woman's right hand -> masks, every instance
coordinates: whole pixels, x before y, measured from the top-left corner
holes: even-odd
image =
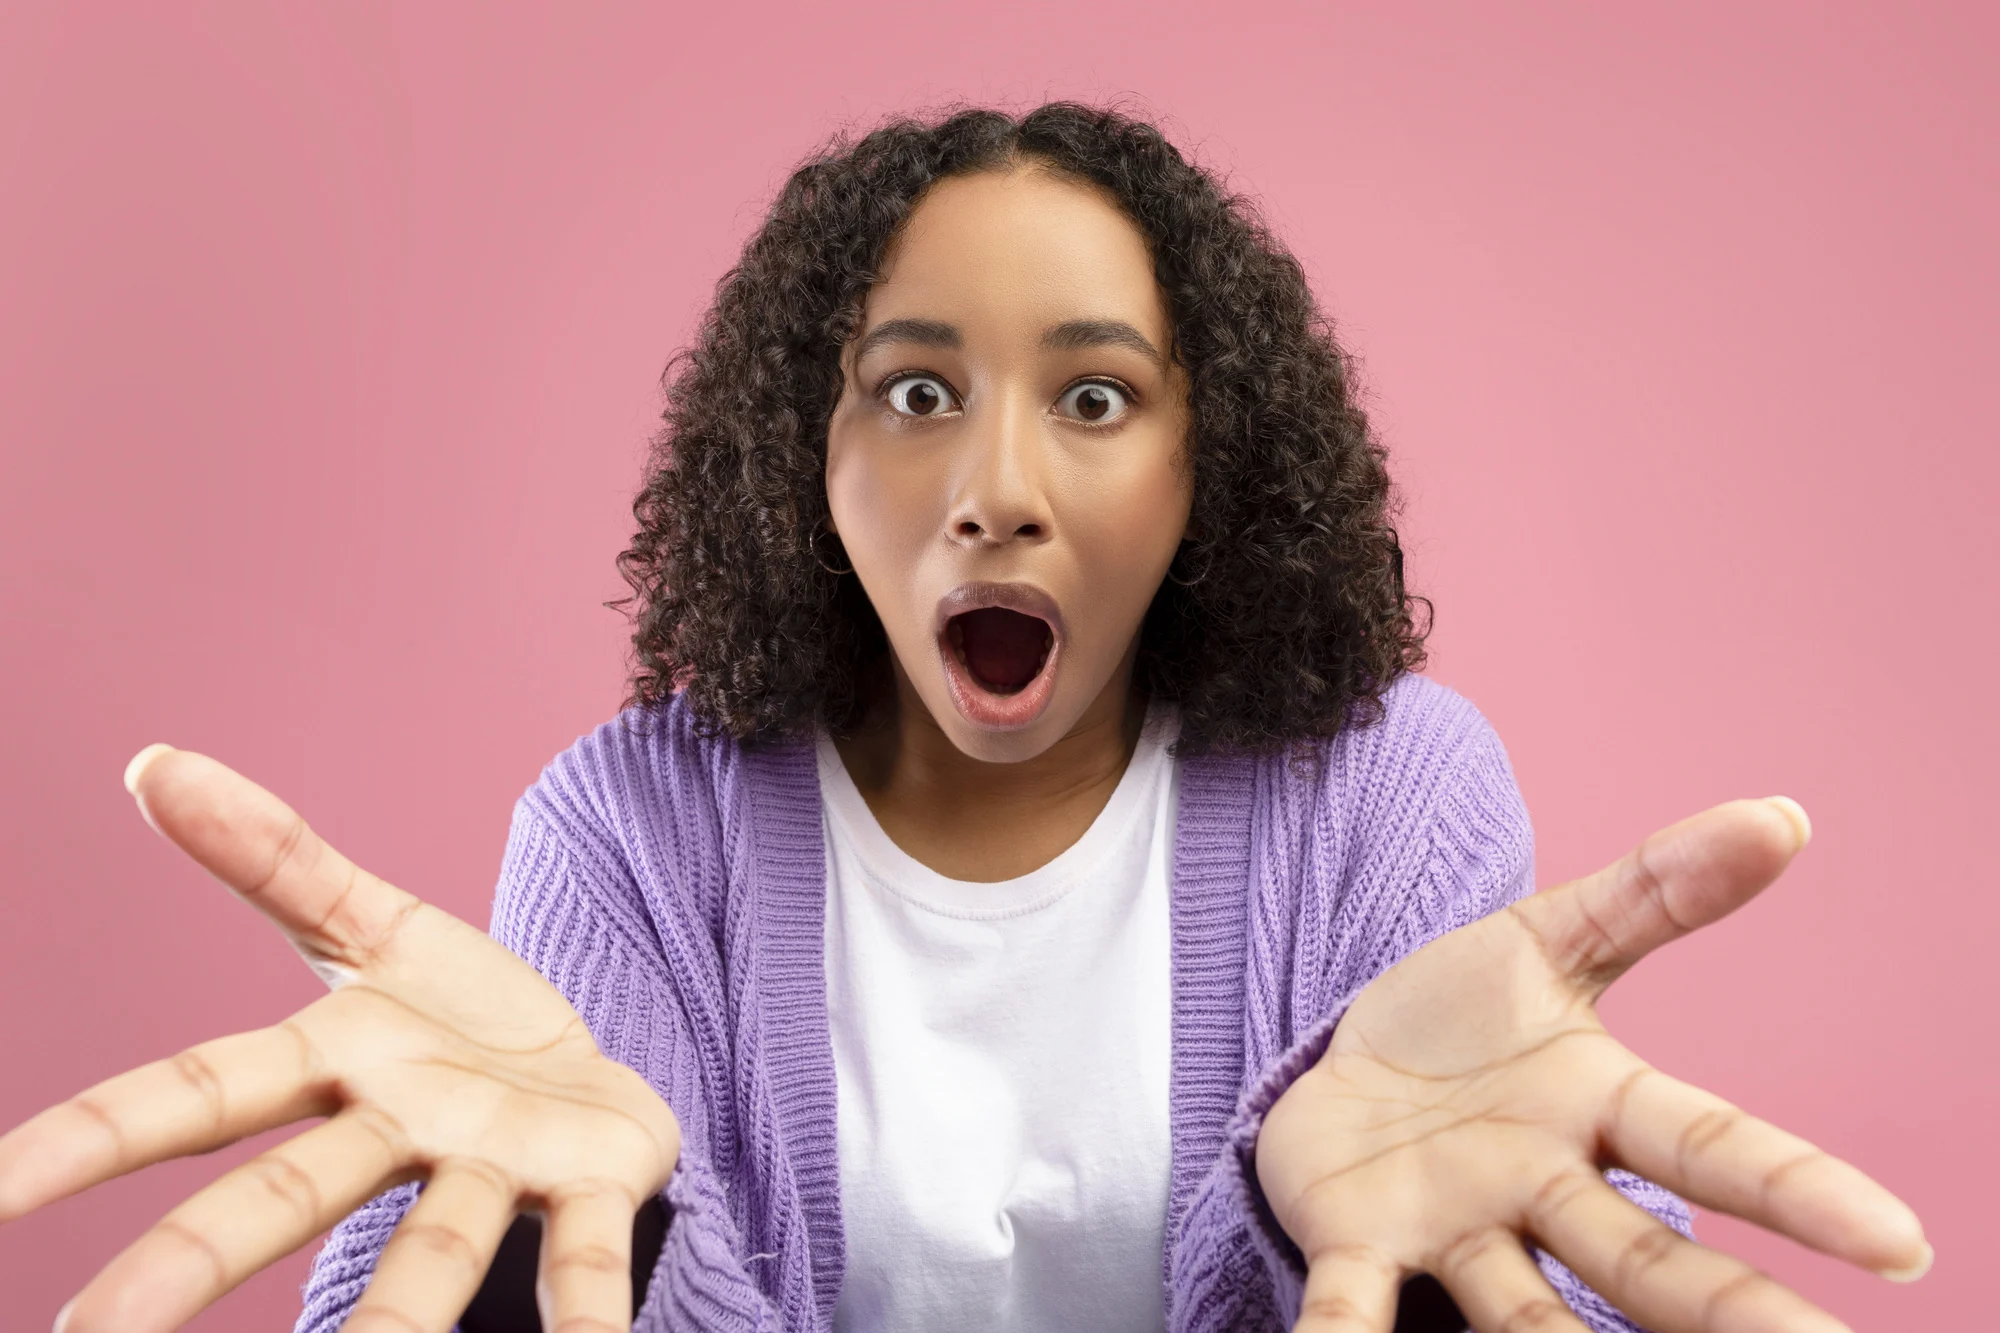
[[[536,1294],[546,1328],[627,1329],[632,1316],[629,1261],[634,1211],[663,1186],[679,1155],[679,1127],[669,1108],[636,1072],[603,1056],[576,1010],[537,971],[484,933],[360,869],[327,845],[277,798],[208,757],[154,745],[134,759],[125,779],[150,823],[276,924],[334,991],[276,1026],[208,1042],[100,1084],[0,1137],[0,1223],[152,1162],[206,1151],[308,1116],[327,1120],[204,1187],[111,1261],[66,1308],[59,1333],[159,1333],[176,1328],[258,1270],[309,1242],[379,1191],[414,1178],[428,1183],[386,1246],[345,1330],[447,1333],[471,1299],[515,1214],[534,1209],[546,1214]]]

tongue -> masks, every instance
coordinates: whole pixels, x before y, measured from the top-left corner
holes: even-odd
[[[959,646],[968,669],[979,683],[996,691],[1015,692],[1029,683],[1040,670],[1049,637],[1048,625],[1039,618],[1001,608],[983,608],[954,617]]]

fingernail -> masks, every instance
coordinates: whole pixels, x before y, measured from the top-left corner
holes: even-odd
[[[1767,802],[1779,808],[1795,826],[1799,835],[1799,846],[1802,850],[1810,841],[1812,836],[1812,825],[1809,817],[1803,807],[1795,800],[1786,796],[1773,796],[1765,798]]]
[[[1934,1250],[1927,1242],[1924,1244],[1922,1257],[1914,1264],[1904,1268],[1878,1270],[1880,1276],[1892,1282],[1903,1283],[1913,1282],[1924,1276],[1932,1267],[1935,1256]]]
[[[138,782],[144,771],[156,757],[170,751],[174,748],[164,743],[153,743],[144,748],[134,756],[128,764],[123,775],[123,782],[127,792],[136,795]]]
[[[71,1298],[58,1312],[53,1323],[52,1333],[63,1333],[75,1303],[75,1298]]]

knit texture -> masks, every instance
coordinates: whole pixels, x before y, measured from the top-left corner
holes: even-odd
[[[614,719],[555,759],[517,806],[494,905],[491,934],[538,968],[577,1008],[607,1055],[643,1073],[680,1119],[684,1147],[665,1191],[673,1219],[635,1326],[636,1333],[828,1330],[844,1266],[823,949],[826,871],[817,770],[810,744],[753,749],[700,735],[679,698],[655,715]],[[1304,1265],[1266,1206],[1253,1173],[1256,1135],[1269,1106],[1323,1052],[1350,997],[1409,951],[1532,890],[1532,829],[1503,747],[1476,708],[1446,688],[1412,674],[1387,692],[1383,720],[1324,742],[1310,758],[1213,755],[1184,758],[1172,886],[1171,1182],[1162,1275],[1170,1333],[1287,1329],[1299,1315]],[[335,1227],[311,1272],[296,1333],[333,1333],[352,1308],[418,1185],[382,1194]],[[1556,1261],[1540,1255],[1544,1272],[1593,1330],[1634,1329]],[[1689,1213],[1674,1195],[1622,1172],[1610,1175],[1629,1196],[1686,1235]]]

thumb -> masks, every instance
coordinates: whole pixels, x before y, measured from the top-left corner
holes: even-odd
[[[330,986],[349,980],[378,954],[419,902],[414,897],[359,868],[314,833],[297,813],[268,791],[207,756],[155,744],[141,751],[129,764],[124,779],[148,823],[275,924]]]
[[[1594,874],[1530,896],[1513,906],[1514,915],[1537,937],[1551,966],[1593,1000],[1643,956],[1733,912],[1772,883],[1811,837],[1811,824],[1802,807],[1786,796],[1724,803],[1658,831],[1618,862]]]

